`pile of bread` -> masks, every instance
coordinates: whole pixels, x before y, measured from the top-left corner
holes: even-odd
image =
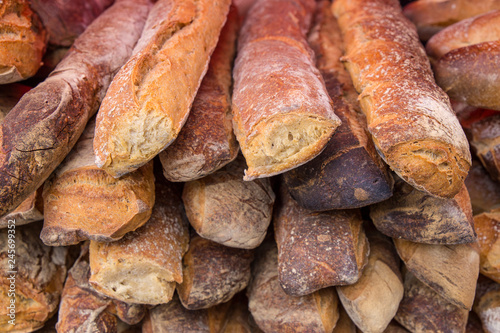
[[[417,0],[402,8],[398,0],[333,0],[201,0],[3,0],[0,9],[0,332],[326,332],[500,332],[500,120],[500,0]],[[15,271],[15,326],[7,306],[11,303],[9,271]]]

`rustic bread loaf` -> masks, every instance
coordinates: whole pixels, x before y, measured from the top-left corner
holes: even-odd
[[[115,299],[130,303],[157,304],[169,302],[175,289],[175,283],[183,282],[182,271],[182,258],[189,245],[188,225],[183,216],[182,205],[178,191],[172,184],[168,184],[165,180],[158,179],[156,186],[156,194],[157,200],[150,219],[144,226],[126,235],[119,241],[108,243],[92,241],[90,245],[90,260],[91,274],[89,282],[99,292]]]
[[[420,243],[437,244],[453,244],[472,243],[476,241],[476,235],[474,231],[472,210],[469,196],[465,185],[452,199],[437,198],[414,188],[396,176],[396,182],[393,197],[383,202],[370,206],[370,216],[378,230],[388,236]]]
[[[475,215],[495,209],[500,208],[500,183],[493,180],[478,160],[473,160],[473,164],[467,177],[465,183],[470,197],[473,213]]]
[[[0,84],[4,84],[23,80],[34,75],[42,64],[41,60],[45,52],[48,37],[47,32],[42,23],[39,17],[30,7],[31,1],[25,0],[5,0],[0,3]]]
[[[335,111],[342,122],[322,153],[307,163],[284,174],[284,179],[293,198],[305,208],[317,211],[356,208],[369,205],[386,199],[392,195],[392,178],[386,166],[378,155],[366,129],[366,117],[355,111],[360,111],[357,99],[358,95],[354,89],[349,75],[340,61],[342,55],[340,30],[336,20],[330,10],[330,3],[326,1],[318,2],[318,7],[315,19],[315,24],[309,35],[309,42],[316,55],[317,66],[325,82],[328,93],[332,99]]]
[[[174,141],[187,118],[196,93],[207,70],[211,54],[216,46],[221,30],[229,10],[230,0],[175,1],[167,0],[159,0],[152,9],[141,37],[136,46],[131,57],[116,76],[109,88],[98,113],[94,146],[97,165],[116,177],[132,171],[145,164]]]
[[[478,240],[480,259],[480,273],[497,282],[500,283],[500,242],[499,238],[500,224],[500,209],[497,209],[474,216],[474,226],[478,236]]]
[[[231,103],[232,69],[236,46],[236,39],[240,25],[240,20],[236,9],[233,5],[229,11],[227,20],[221,32],[218,44],[212,55],[208,69],[195,98],[188,118],[175,141],[159,154],[165,177],[171,181],[180,181],[185,182],[201,178],[219,169],[236,158],[239,147],[233,132],[232,125]]]
[[[318,155],[324,148],[340,121],[333,111],[331,102],[319,73],[315,66],[312,52],[307,44],[306,37],[315,7],[315,1],[309,0],[258,0],[250,10],[241,31],[233,75],[234,79],[233,102],[233,123],[235,133],[248,166],[245,175],[246,180],[278,174],[303,164]]]
[[[338,0],[333,3],[332,11],[337,18],[342,32],[345,48],[344,63],[350,74],[356,89],[360,94],[361,107],[367,118],[368,129],[378,151],[391,168],[403,179],[418,189],[440,197],[452,197],[460,191],[471,163],[471,159],[468,144],[462,129],[451,108],[448,97],[435,83],[431,69],[424,50],[420,43],[414,26],[403,16],[398,0]]]
[[[403,14],[407,17],[416,25],[419,36],[421,40],[426,41],[446,27],[462,20],[491,11],[491,10],[500,9],[500,0],[484,0],[480,1],[472,0],[443,0],[439,1],[431,0],[419,0],[407,4],[403,9]]]
[[[247,249],[256,248],[263,241],[272,218],[272,211],[275,198],[269,179],[258,179],[251,181],[243,181],[244,170],[246,166],[244,158],[240,155],[237,159],[220,170],[203,178],[185,184],[182,197],[187,216],[191,225],[196,231],[201,236],[226,246]]]
[[[115,73],[128,58],[142,30],[150,5],[148,0],[119,0],[95,20],[75,42],[73,48],[45,81],[24,95],[16,106],[6,117],[0,127],[0,216],[14,209],[43,183],[69,152],[83,131],[88,121],[96,111],[110,81]]]
[[[288,193],[286,187],[282,186],[280,198],[280,202],[277,206],[274,221],[275,238],[278,246],[278,262],[279,282],[285,293],[292,296],[302,296],[330,286],[352,284],[358,281],[368,260],[369,246],[362,225],[363,221],[359,210],[335,210],[319,213],[313,212],[299,206]]]
[[[89,122],[86,128],[70,153],[45,183],[43,192],[44,204],[44,227],[40,236],[46,245],[58,246],[75,244],[83,240],[90,239],[98,241],[113,241],[121,238],[128,232],[135,230],[148,221],[152,211],[155,200],[153,166],[152,162],[133,172],[118,179],[113,178],[104,171],[95,166],[92,144],[94,136],[95,121],[93,117]]]

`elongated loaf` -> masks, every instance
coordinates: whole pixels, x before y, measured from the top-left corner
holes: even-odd
[[[129,57],[143,27],[150,5],[149,0],[118,0],[115,4],[94,21],[76,41],[64,60],[56,68],[46,80],[24,95],[19,102],[6,117],[0,129],[0,216],[14,209],[34,191],[38,188],[67,155],[83,131],[89,119],[96,111],[113,76]]]
[[[71,152],[45,183],[43,192],[44,202],[44,227],[40,236],[45,244],[53,246],[64,246],[78,243],[83,240],[90,239],[98,241],[113,241],[121,238],[128,232],[135,230],[144,224],[150,218],[155,200],[153,166],[152,162],[133,172],[118,179],[111,177],[104,171],[95,166],[92,145],[94,135],[95,121],[93,117]]]
[[[286,171],[304,163],[318,155],[324,148],[340,121],[333,111],[330,99],[320,75],[314,64],[313,54],[307,44],[306,37],[315,7],[315,1],[309,0],[258,0],[249,12],[241,31],[233,75],[234,79],[233,104],[233,122],[235,133],[248,166],[244,180],[274,175]]]
[[[141,38],[133,51],[133,55],[116,76],[105,97],[98,113],[94,146],[97,165],[116,177],[136,169],[150,160],[174,141],[187,118],[196,93],[207,70],[211,54],[215,48],[230,5],[230,0],[204,0],[200,1],[160,0],[154,6],[149,16]]]
[[[468,143],[462,129],[451,108],[448,97],[435,83],[429,62],[413,25],[403,15],[398,1],[366,0],[338,0],[333,3],[333,11],[338,20],[343,36],[345,47],[344,63],[350,74],[356,89],[360,94],[361,107],[367,118],[368,129],[378,151],[391,168],[403,179],[418,189],[440,197],[453,197],[461,188],[470,166],[471,160]]]
[[[326,1],[318,2],[318,8],[314,25],[308,39],[311,46],[315,52],[317,65],[325,82],[328,93],[332,99],[335,111],[342,122],[322,153],[311,161],[284,174],[284,179],[293,198],[305,208],[318,211],[337,209],[347,209],[361,207],[385,200],[392,195],[392,178],[385,164],[377,153],[367,131],[366,118],[356,111],[360,111],[360,107],[357,101],[358,95],[352,86],[352,82],[340,59],[342,55],[340,30],[336,20],[330,10],[330,3]],[[349,167],[357,164],[356,168]]]
[[[216,47],[212,55],[208,69],[195,98],[188,118],[175,141],[159,155],[163,168],[165,177],[171,181],[181,181],[186,182],[201,178],[219,169],[236,158],[239,148],[232,129],[231,99],[232,73],[232,68],[236,47],[236,39],[240,25],[240,20],[236,8],[232,6]]]

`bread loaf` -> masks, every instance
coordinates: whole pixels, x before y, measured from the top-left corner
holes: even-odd
[[[34,75],[40,67],[42,63],[41,61],[46,48],[48,36],[46,30],[42,24],[39,17],[30,7],[31,1],[25,0],[4,0],[0,4],[0,84],[4,84],[24,80]]]
[[[370,216],[378,230],[384,234],[394,238],[399,238],[419,243],[438,244],[458,244],[475,242],[476,236],[474,230],[471,203],[466,187],[462,186],[460,192],[450,199],[437,198],[414,188],[396,176],[394,195],[389,200],[370,206]]]
[[[236,8],[232,6],[216,47],[212,55],[208,69],[195,98],[188,118],[177,138],[172,144],[159,154],[163,167],[165,177],[171,181],[181,181],[185,182],[201,178],[219,169],[236,158],[239,148],[238,144],[232,130],[231,99],[231,91],[232,77],[231,72],[236,46],[236,39],[240,25],[240,21]]]
[[[312,212],[299,206],[291,197],[283,185],[280,197],[281,202],[277,207],[274,222],[275,237],[278,247],[278,262],[279,282],[285,293],[292,296],[302,296],[330,286],[352,284],[360,278],[362,271],[368,260],[369,246],[362,224],[362,218],[360,212],[356,210],[336,210],[319,213]]]
[[[499,323],[500,311],[500,284],[480,275],[478,281],[476,295],[473,310],[479,316],[484,332],[489,333],[497,332]]]
[[[359,112],[358,96],[352,85],[349,75],[340,61],[342,54],[341,44],[342,40],[337,22],[330,10],[330,3],[326,1],[318,2],[318,7],[314,26],[309,35],[309,43],[315,52],[317,65],[325,82],[328,93],[332,99],[335,111],[342,122],[322,153],[311,161],[284,174],[284,179],[287,184],[293,198],[305,208],[318,211],[337,209],[346,209],[366,206],[386,199],[392,195],[392,179],[385,165],[377,153],[366,129],[366,119]],[[351,168],[354,164],[359,167]]]
[[[259,327],[265,332],[288,332],[293,333],[304,332],[332,332],[338,317],[338,299],[334,288],[325,288],[305,296],[295,297],[287,295],[280,286],[278,278],[278,252],[274,242],[266,242],[258,249],[252,271],[253,277],[247,291],[249,299],[249,309]]]
[[[257,0],[249,12],[241,31],[233,75],[234,79],[233,102],[233,124],[235,133],[248,166],[245,175],[246,180],[278,174],[303,164],[318,155],[324,148],[340,121],[333,111],[331,102],[319,73],[315,66],[312,52],[307,44],[306,37],[315,7],[315,0],[295,0],[291,1],[275,0]]]
[[[399,323],[411,332],[465,332],[465,328],[467,323],[468,311],[450,303],[433,290],[421,282],[413,275],[409,271],[404,271],[404,295],[395,318]]]
[[[43,183],[69,152],[83,131],[89,119],[96,111],[110,81],[114,74],[128,58],[142,30],[150,4],[148,0],[118,0],[115,4],[94,21],[75,42],[73,48],[45,81],[24,95],[16,106],[6,117],[0,127],[0,212],[0,216],[14,209]]]
[[[370,253],[367,264],[361,276],[357,282],[351,285],[337,287],[339,298],[350,317],[359,329],[363,332],[384,332],[396,313],[404,292],[403,283],[400,271],[400,265],[398,256],[390,239],[377,232],[373,226],[367,230],[367,233],[370,246]]]
[[[13,211],[11,213],[7,214],[0,218],[0,228],[6,228],[9,224],[9,220],[15,220],[17,226],[27,224],[34,222],[43,220],[44,216],[43,211],[43,206],[42,187],[34,192],[25,200]]]
[[[181,302],[186,309],[193,310],[211,307],[215,305],[229,301],[236,293],[246,288],[251,276],[250,265],[253,259],[253,252],[241,249],[231,248],[197,236],[191,238],[189,245],[189,249],[183,258],[183,276],[182,283],[177,284],[177,291]]]
[[[470,198],[474,216],[500,207],[500,184],[492,179],[488,174],[480,162],[473,160],[473,163],[465,182]]]
[[[179,194],[173,185],[161,180],[160,175],[156,185],[156,194],[157,200],[150,219],[144,226],[124,236],[121,240],[109,243],[91,241],[90,248],[90,260],[91,274],[89,282],[99,292],[115,299],[130,303],[156,304],[167,303],[172,297],[176,283],[182,283],[182,257],[188,248],[189,242],[188,226],[182,215],[182,205]]]
[[[405,6],[403,10],[404,15],[410,19],[416,26],[420,39],[426,41],[441,30],[450,25],[473,16],[479,15],[495,9],[500,9],[500,1],[496,0],[484,0],[480,1],[470,0],[444,0],[440,1],[430,0],[420,0],[409,3]]]
[[[96,18],[107,8],[113,4],[114,0],[83,0],[61,1],[39,0],[30,0],[31,6],[40,17],[44,26],[47,30],[49,38],[49,43],[61,46],[71,46],[75,40],[92,22]]]
[[[395,246],[400,257],[404,262],[407,269],[421,281],[434,290],[442,297],[451,303],[469,311],[472,307],[475,291],[475,286],[479,272],[479,251],[476,244],[444,245],[435,245],[415,243],[399,239],[394,239]]]
[[[479,214],[479,215],[474,216],[474,224],[478,237],[478,243],[480,252],[480,273],[499,283],[500,283],[500,242],[499,237],[500,215],[500,209],[497,209]]]
[[[201,179],[186,183],[183,192],[183,200],[187,216],[191,225],[196,231],[201,236],[226,246],[247,249],[254,249],[263,241],[272,217],[272,211],[275,198],[269,179],[257,179],[253,181],[243,181],[243,176],[246,165],[243,157],[239,155],[237,159],[220,170]]]
[[[67,248],[45,246],[38,237],[42,226],[38,223],[34,223],[28,226],[17,226],[12,221],[7,229],[0,229],[0,264],[2,268],[0,278],[0,332],[31,332],[41,328],[44,324],[57,310],[67,270]]]
[[[352,78],[355,88],[360,94],[361,107],[367,118],[368,128],[378,152],[394,171],[403,179],[418,189],[440,197],[452,197],[460,191],[471,163],[471,159],[467,140],[451,108],[447,95],[435,84],[432,71],[414,26],[403,15],[398,1],[366,0],[338,0],[333,3],[332,9],[339,22],[345,46],[345,55],[342,59]]]
[[[154,6],[149,16],[142,35],[135,48],[132,56],[116,76],[103,101],[98,114],[94,144],[97,165],[113,176],[117,177],[134,170],[146,163],[173,142],[187,118],[196,93],[207,70],[210,57],[216,45],[230,5],[230,0],[222,0],[182,1],[160,0]]]
[[[128,232],[135,230],[144,224],[150,218],[155,200],[153,167],[152,162],[144,166],[138,170],[119,179],[115,179],[102,170],[95,166],[92,145],[94,134],[95,122],[93,117],[89,122],[85,130],[70,153],[45,183],[43,192],[44,202],[44,227],[40,236],[45,244],[55,246],[75,244],[83,240],[90,239],[98,241],[113,241],[121,238]]]

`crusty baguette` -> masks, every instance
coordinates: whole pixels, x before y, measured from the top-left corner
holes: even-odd
[[[478,160],[474,160],[470,171],[465,181],[465,184],[468,190],[474,215],[475,215],[495,209],[500,208],[500,183],[493,180]]]
[[[92,145],[94,135],[95,121],[93,117],[89,122],[86,128],[70,153],[45,183],[43,192],[44,210],[44,227],[40,236],[46,245],[61,246],[75,244],[83,240],[90,239],[98,241],[113,241],[121,238],[128,232],[135,230],[144,224],[150,218],[155,200],[153,166],[152,162],[133,172],[118,179],[113,178],[104,171],[95,166]]]
[[[57,311],[60,297],[67,271],[67,257],[68,249],[63,247],[49,247],[44,245],[39,238],[41,227],[39,223],[23,226],[16,226],[14,222],[10,222],[8,229],[0,229],[0,264],[2,268],[0,279],[0,332],[32,332],[43,326],[45,322]]]
[[[424,41],[429,40],[432,36],[448,26],[465,19],[491,11],[491,10],[500,9],[500,0],[483,0],[479,1],[475,0],[419,0],[410,3],[405,6],[403,10],[404,15],[410,19],[416,26],[420,39]]]
[[[240,20],[236,8],[232,6],[216,47],[212,55],[208,69],[195,98],[188,118],[175,141],[159,154],[165,177],[171,181],[179,181],[186,182],[201,178],[219,169],[236,158],[239,150],[239,146],[233,133],[231,107],[232,66],[236,48],[236,39],[240,25]]]
[[[233,123],[235,133],[248,165],[245,175],[246,180],[278,174],[303,164],[318,155],[323,149],[331,136],[340,123],[332,108],[331,102],[320,75],[314,64],[313,54],[307,44],[306,36],[315,6],[315,0],[257,0],[248,13],[239,38],[238,51],[233,74],[234,79],[233,104]]]
[[[34,75],[40,67],[42,63],[41,61],[46,49],[48,36],[47,31],[44,27],[39,17],[30,7],[30,1],[26,0],[5,0],[0,3],[0,84],[4,84],[24,80]]]
[[[280,286],[278,275],[278,251],[273,241],[267,241],[256,251],[256,259],[252,270],[253,278],[247,290],[250,311],[258,326],[265,332],[286,332],[293,333],[306,332],[331,333],[338,319],[338,298],[334,288],[325,288],[305,296],[295,297],[287,295]]]
[[[497,209],[474,216],[474,226],[478,236],[478,242],[480,253],[480,273],[499,283],[500,283],[500,242],[499,238],[500,224],[500,209]]]
[[[244,170],[246,166],[244,158],[240,155],[237,159],[220,170],[203,178],[185,184],[182,196],[187,216],[192,227],[203,237],[227,246],[248,249],[256,248],[263,241],[272,218],[272,213],[275,195],[271,187],[270,180],[265,178],[251,181],[243,181]]]
[[[146,163],[173,142],[186,120],[197,91],[207,70],[211,54],[216,46],[219,35],[229,10],[230,0],[203,0],[199,1],[159,0],[152,9],[141,37],[136,46],[131,57],[118,73],[109,88],[98,113],[94,146],[97,165],[116,177],[134,170]]]
[[[336,20],[330,10],[330,1],[318,2],[317,13],[315,17],[315,24],[309,35],[309,42],[316,55],[317,66],[325,82],[328,93],[332,99],[335,111],[342,122],[322,153],[311,161],[284,174],[284,179],[287,184],[293,198],[304,207],[315,211],[356,208],[385,200],[392,195],[392,178],[385,164],[377,153],[367,131],[366,119],[359,111],[358,95],[354,89],[349,75],[340,61],[342,55],[340,30]],[[356,168],[348,167],[355,164]]]
[[[189,249],[183,257],[183,276],[182,283],[178,283],[176,288],[181,302],[186,309],[193,310],[208,308],[228,301],[238,292],[246,288],[251,277],[250,266],[253,259],[253,251],[228,247],[198,236],[190,238]]]
[[[433,244],[458,244],[475,242],[476,236],[474,231],[472,210],[469,196],[466,187],[462,186],[460,192],[451,199],[437,198],[414,188],[396,176],[394,195],[389,200],[370,206],[370,216],[378,230],[391,237],[404,239],[415,242]]]
[[[130,55],[143,27],[150,5],[148,0],[119,0],[96,19],[76,41],[66,57],[43,83],[26,93],[6,117],[0,127],[0,216],[14,209],[43,183],[69,152],[83,131],[90,117],[95,113],[111,79]]]
[[[30,0],[31,7],[40,17],[44,26],[47,30],[49,37],[49,43],[61,46],[71,46],[74,41],[92,22],[96,18],[108,7],[113,4],[114,0],[79,0],[63,1],[41,0]]]
[[[400,262],[391,240],[379,233],[372,226],[366,230],[370,246],[370,253],[367,265],[364,269],[360,278],[355,284],[337,287],[339,298],[344,308],[358,328],[363,332],[380,333],[384,332],[387,327],[396,313],[404,292],[403,283],[400,271]]]
[[[169,184],[164,180],[158,179],[156,186],[156,194],[157,200],[150,219],[144,226],[126,235],[119,241],[108,243],[92,241],[90,245],[90,263],[91,271],[90,284],[99,292],[113,298],[130,303],[157,304],[166,303],[172,298],[176,283],[183,282],[182,271],[182,257],[187,250],[189,245],[188,225],[182,214],[182,205],[179,194],[173,184]]]
[[[500,305],[500,284],[485,277],[480,275],[478,280],[475,300],[473,310],[479,317],[485,333],[494,333],[499,331]]]
[[[395,246],[400,257],[403,261],[407,269],[421,281],[434,290],[442,297],[451,303],[466,310],[470,310],[474,301],[475,287],[479,272],[479,250],[476,244],[442,245],[434,245],[411,242],[399,239],[394,239]]]
[[[286,186],[282,186],[279,204],[273,221],[276,241],[278,246],[278,262],[279,282],[285,293],[292,296],[302,296],[330,286],[352,284],[358,281],[368,260],[369,245],[362,225],[363,221],[359,210],[335,210],[319,213],[312,212],[298,205],[287,192]]]
[[[469,311],[451,303],[420,281],[408,271],[403,270],[404,282],[404,295],[395,318],[399,323],[411,332],[433,333],[440,332],[458,332],[465,333],[465,329]]]
[[[414,26],[403,16],[398,0],[336,0],[331,7],[338,20],[342,33],[346,51],[343,60],[350,74],[356,89],[360,94],[361,107],[367,118],[368,127],[378,151],[391,168],[403,179],[418,189],[440,197],[452,197],[460,191],[471,163],[471,158],[468,143],[462,129],[451,108],[448,97],[435,83],[428,59],[420,42]]]

